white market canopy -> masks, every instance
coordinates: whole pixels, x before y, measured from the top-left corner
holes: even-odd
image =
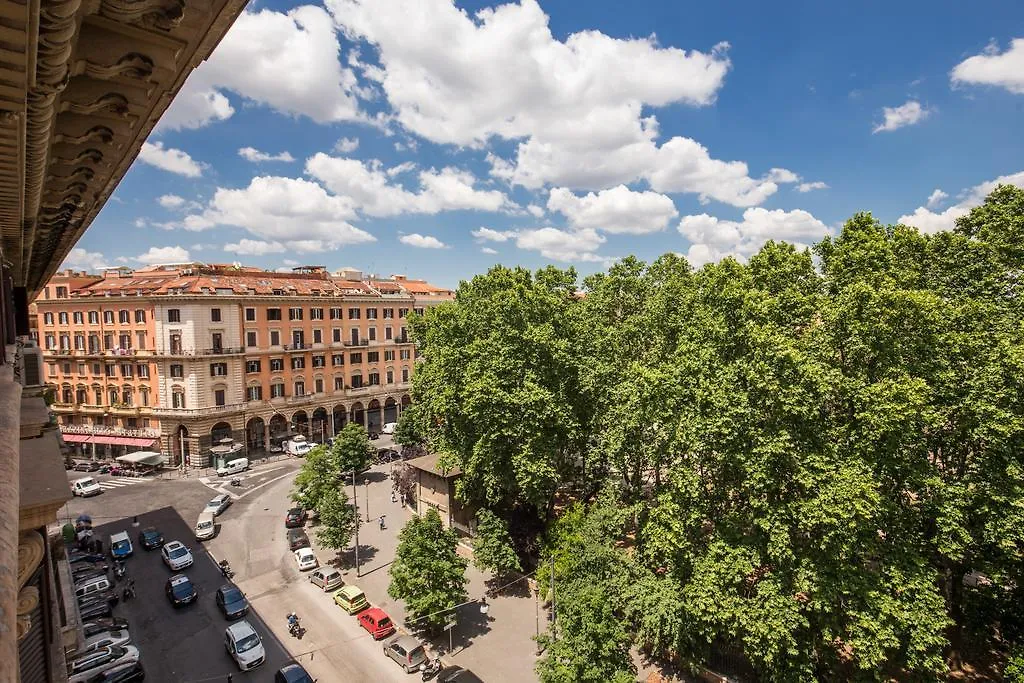
[[[130,453],[116,458],[117,461],[126,463],[156,466],[165,463],[165,456],[159,452],[149,451],[137,451],[139,452]]]

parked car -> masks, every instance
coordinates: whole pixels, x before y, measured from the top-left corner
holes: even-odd
[[[380,433],[376,431],[369,431],[368,434],[368,438],[371,440],[376,440],[380,438]]]
[[[79,562],[98,562],[105,563],[108,558],[104,555],[95,553],[91,553],[76,550],[67,552],[68,561],[73,564]]]
[[[387,435],[393,434],[397,426],[397,422],[388,422],[383,425],[382,429],[382,433]]]
[[[72,579],[75,584],[83,583],[89,580],[103,577],[107,577],[107,570],[104,565],[94,564],[87,564],[82,563],[75,565],[72,569]]]
[[[103,490],[93,478],[89,477],[85,477],[74,481],[71,485],[73,495],[83,497],[88,497],[101,494]]]
[[[75,596],[80,600],[88,597],[94,594],[109,592],[112,587],[112,583],[105,573],[100,575],[91,575],[78,581],[74,584]]]
[[[294,551],[304,547],[309,547],[310,545],[309,539],[304,530],[300,529],[289,529],[286,534],[287,543],[290,551]]]
[[[194,531],[196,539],[200,541],[210,539],[214,537],[216,533],[216,528],[215,517],[212,512],[204,511],[199,516]]]
[[[80,461],[74,464],[74,471],[85,472],[90,472],[99,470],[101,466],[99,462],[93,461]]]
[[[393,634],[396,630],[394,625],[390,618],[382,609],[376,607],[372,607],[359,614],[358,619],[360,626],[367,630],[375,640],[379,640]]]
[[[363,591],[356,586],[351,584],[343,587],[334,593],[333,599],[336,604],[350,614],[355,614],[365,609],[369,606],[368,602]]]
[[[217,589],[215,599],[216,603],[226,618],[230,620],[244,617],[247,613],[249,606],[247,600],[241,590],[235,586],[230,584],[226,584]]]
[[[125,619],[121,618],[98,618],[83,623],[83,634],[86,639],[101,632],[113,630],[127,630],[129,626],[129,622]]]
[[[178,574],[169,578],[166,584],[165,591],[169,600],[174,607],[184,606],[195,602],[198,596],[198,593],[195,587],[186,575],[182,574]]]
[[[404,635],[395,638],[383,646],[384,654],[403,667],[407,674],[417,669],[423,663],[427,662],[427,656],[423,646],[415,637]]]
[[[138,544],[146,550],[157,549],[163,545],[164,541],[162,533],[154,527],[148,527],[139,532],[138,537]]]
[[[218,516],[221,514],[231,505],[232,501],[231,496],[227,494],[220,494],[209,501],[204,509],[207,512],[211,512],[214,516]]]
[[[68,661],[67,667],[68,673],[68,683],[85,683],[98,675],[109,671],[119,665],[137,662],[139,658],[138,648],[130,646],[112,646],[86,653]]]
[[[171,541],[166,543],[161,549],[162,558],[165,564],[173,571],[178,571],[192,565],[194,560],[190,550],[179,541]]]
[[[84,644],[79,652],[87,652],[110,646],[119,646],[129,644],[131,640],[129,632],[123,629],[115,630],[101,631],[85,638]]]
[[[442,683],[485,683],[471,671],[458,666],[452,666],[442,669],[438,675],[436,680]]]
[[[301,507],[295,507],[288,510],[286,514],[285,525],[286,528],[302,528],[307,520],[307,512]]]
[[[79,602],[79,615],[85,621],[94,620],[100,618],[111,618],[113,613],[113,604],[104,596],[96,596]]]
[[[145,680],[145,671],[140,661],[118,665],[93,678],[88,679],[88,683],[136,683]]]
[[[318,566],[318,561],[316,556],[312,549],[308,547],[304,547],[296,550],[293,554],[299,571],[306,571],[314,569]]]
[[[331,567],[321,567],[314,570],[310,575],[310,580],[312,584],[317,586],[326,592],[336,589],[344,584],[342,573],[338,569]]]
[[[116,560],[121,559],[125,559],[129,557],[133,554],[133,549],[132,544],[126,531],[121,531],[110,536],[109,542],[109,546],[111,557]]]
[[[299,663],[290,663],[277,671],[274,678],[274,683],[316,683],[310,675]]]
[[[228,652],[235,661],[240,670],[245,671],[255,668],[263,663],[265,659],[265,652],[259,635],[248,621],[242,620],[231,624],[225,631],[225,646]]]
[[[280,444],[271,444],[268,450],[271,453],[283,453],[285,448]]]

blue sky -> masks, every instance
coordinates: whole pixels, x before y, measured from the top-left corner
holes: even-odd
[[[650,260],[669,250],[686,255],[695,266],[730,255],[746,259],[770,238],[810,245],[861,209],[887,222],[904,221],[930,232],[948,228],[1000,181],[1024,186],[1024,6],[1017,2],[703,3],[657,2],[453,3],[449,0],[326,0],[325,4],[253,2],[211,57],[188,81],[114,195],[65,263],[78,268],[201,260],[286,268],[301,264],[350,266],[381,274],[402,273],[450,286],[497,263],[538,267],[551,262],[590,273],[629,253]]]

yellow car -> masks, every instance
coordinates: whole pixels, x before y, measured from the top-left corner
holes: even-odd
[[[369,606],[363,591],[356,586],[352,585],[346,585],[335,592],[333,595],[334,602],[343,609],[350,614],[355,614],[365,609]]]

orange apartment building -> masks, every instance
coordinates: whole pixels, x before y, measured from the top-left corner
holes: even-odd
[[[207,467],[211,462],[210,448],[229,438],[244,446],[247,454],[255,457],[297,433],[319,443],[352,421],[375,431],[398,417],[411,400],[411,380],[417,352],[406,331],[406,316],[450,299],[453,292],[402,276],[383,279],[345,268],[332,274],[321,266],[304,267],[287,274],[227,265],[188,264],[140,269],[109,269],[101,277],[66,271],[51,279],[34,302],[36,333],[44,354],[45,374],[65,441],[76,445],[85,456],[112,457],[129,451],[154,450],[163,453],[171,466]]]

